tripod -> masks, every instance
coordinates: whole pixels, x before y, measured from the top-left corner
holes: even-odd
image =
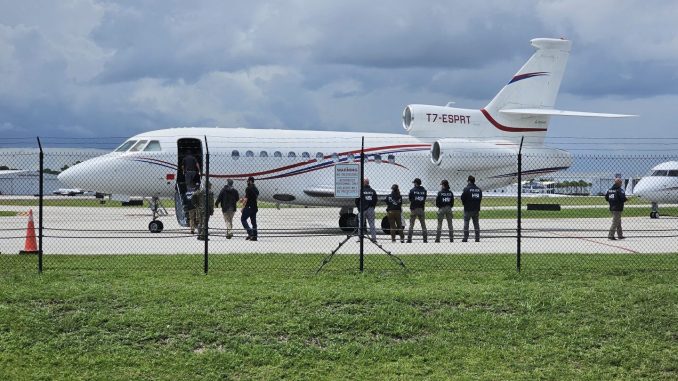
[[[358,236],[360,240],[364,239],[364,234],[359,234],[358,232],[359,228],[357,226],[356,229],[351,232],[351,234],[347,234],[346,238],[342,240],[334,250],[327,256],[323,260],[319,268],[317,269],[315,274],[317,275],[324,266],[330,262],[341,247],[347,242],[354,237]],[[407,269],[403,261],[398,257],[387,250],[381,245],[379,243],[368,238],[367,240],[372,243],[382,251],[391,259],[400,266],[407,271]],[[361,251],[361,257],[363,254]],[[362,250],[362,244],[361,247]]]

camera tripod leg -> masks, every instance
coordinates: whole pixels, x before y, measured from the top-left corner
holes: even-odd
[[[332,260],[333,257],[340,248],[347,242],[352,238],[352,235],[347,235],[345,239],[341,242],[339,244],[330,254],[323,259],[323,261],[320,266],[316,271],[315,274],[317,275],[322,268],[328,263]]]

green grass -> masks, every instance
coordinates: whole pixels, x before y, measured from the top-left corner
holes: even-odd
[[[518,275],[512,269],[510,256],[454,256],[451,261],[483,263],[473,271],[401,271],[393,266],[360,274],[354,271],[355,257],[339,257],[316,277],[305,255],[220,256],[222,261],[237,261],[241,270],[218,270],[202,276],[201,255],[189,256],[80,256],[45,258],[46,270],[41,276],[22,268],[36,257],[14,256],[0,258],[0,379],[346,379],[676,379],[678,375],[678,292],[675,269],[678,256],[587,256],[565,255],[525,256],[526,271]],[[629,270],[629,258],[653,265],[669,262],[674,271]],[[273,257],[287,266],[284,270],[250,271]],[[175,270],[148,271],[134,265],[141,258]],[[406,257],[409,267],[417,268],[432,258]],[[550,271],[529,270],[547,264]],[[506,268],[489,272],[481,268]],[[313,265],[323,256],[314,256]]]
[[[12,217],[17,215],[18,213],[19,212],[11,211],[1,211],[0,209],[0,217]]]

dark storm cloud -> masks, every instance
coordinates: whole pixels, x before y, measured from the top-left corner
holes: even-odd
[[[27,1],[0,4],[0,131],[3,136],[50,135],[56,133],[65,136],[127,136],[143,131],[174,126],[215,125],[226,127],[277,128],[401,132],[400,113],[408,103],[444,104],[454,100],[459,107],[483,107],[534,52],[528,41],[536,37],[569,37],[574,44],[558,104],[559,108],[643,114],[643,125],[667,126],[675,117],[662,111],[678,100],[678,45],[671,16],[678,12],[678,6],[665,0],[642,3],[627,1],[489,1],[369,2],[350,0],[340,2],[272,1],[225,2],[220,0],[184,1],[113,1],[75,0],[68,2]]]

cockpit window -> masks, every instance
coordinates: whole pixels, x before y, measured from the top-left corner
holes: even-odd
[[[135,145],[130,148],[129,152],[134,152],[141,151],[148,141],[146,140],[139,140]]]
[[[125,152],[133,145],[138,141],[135,140],[131,140],[127,141],[117,148],[114,152]]]
[[[155,140],[153,140],[148,143],[148,144],[144,149],[144,151],[160,151],[162,150],[159,141]]]
[[[667,170],[654,170],[651,176],[667,176]]]
[[[668,172],[668,176],[671,177],[678,177],[678,170],[669,170]]]

